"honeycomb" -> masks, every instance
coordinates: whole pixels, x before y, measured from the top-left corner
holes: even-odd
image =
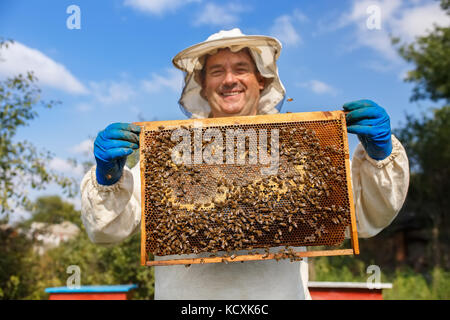
[[[288,253],[293,251],[288,247],[309,246],[339,246],[344,241],[346,229],[350,226],[354,229],[351,190],[348,168],[348,145],[346,139],[345,117],[342,111],[321,113],[306,113],[196,120],[147,122],[139,123],[142,127],[140,149],[142,196],[142,254],[145,261],[150,254],[158,256],[225,252],[225,258],[240,250],[268,249],[272,247],[285,246]],[[185,144],[180,148],[182,138],[174,132],[183,133]]]

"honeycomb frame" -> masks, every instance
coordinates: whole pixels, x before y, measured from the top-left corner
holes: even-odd
[[[154,266],[264,260],[273,259],[339,255],[359,254],[359,250],[350,173],[349,152],[344,111],[327,111],[238,117],[144,122],[134,123],[142,127],[140,138],[141,200],[141,265]],[[155,165],[168,157],[161,150],[170,151],[161,141],[169,143],[168,135],[175,129],[186,128],[194,140],[196,129],[204,136],[207,129],[216,129],[223,133],[228,129],[241,129],[256,134],[258,152],[261,145],[259,130],[278,129],[279,153],[278,171],[275,178],[262,174],[262,168],[269,166],[258,164],[207,164],[203,162],[186,166],[167,166],[167,172]],[[351,249],[343,249],[296,251],[291,247],[308,247],[325,246],[337,248],[343,243],[348,228],[351,240]],[[249,216],[256,225],[248,232],[236,229],[245,227]],[[245,141],[246,159],[250,162],[250,135]],[[222,203],[216,199],[219,192],[225,193],[231,202]],[[264,225],[263,219],[270,217],[278,223]],[[276,253],[268,249],[282,246],[287,249]],[[243,235],[247,239],[235,239],[237,233]],[[152,182],[160,178],[166,182],[158,184]],[[273,197],[268,200],[259,194],[268,194]],[[266,201],[260,202],[248,202],[249,198]],[[159,257],[154,260],[148,260],[151,254]],[[237,158],[235,145],[233,152],[235,163]],[[203,226],[202,230],[196,230],[195,224]],[[269,154],[272,147],[266,146]],[[244,200],[240,198],[242,194],[246,196]],[[240,224],[235,223],[241,217]],[[215,245],[217,238],[221,240]],[[265,253],[257,252],[264,249]],[[315,181],[313,186],[309,181]]]

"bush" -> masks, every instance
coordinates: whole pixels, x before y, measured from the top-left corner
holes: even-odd
[[[39,260],[34,270],[37,279],[35,288],[32,294],[25,298],[34,299],[46,299],[47,295],[44,291],[46,287],[57,286],[65,286],[67,278],[71,275],[67,273],[67,267],[71,265],[75,265],[79,267],[81,271],[81,285],[106,285],[129,284],[137,284],[138,286],[133,295],[133,299],[153,299],[154,295],[154,277],[153,268],[140,266],[140,234],[136,234],[118,245],[110,246],[105,246],[94,244],[89,240],[84,230],[82,230],[79,236],[74,239],[46,252]]]
[[[310,281],[325,281],[348,282],[365,282],[367,278],[365,263],[362,261],[349,256],[335,256],[333,257],[321,257],[313,258],[308,260],[310,267],[313,271],[311,272]]]
[[[386,290],[383,294],[384,299],[390,300],[394,299],[401,300],[446,300],[450,299],[450,272],[445,271],[440,268],[435,268],[428,273],[424,274],[418,274],[408,268],[401,270],[397,270],[392,278],[393,288],[392,290]]]

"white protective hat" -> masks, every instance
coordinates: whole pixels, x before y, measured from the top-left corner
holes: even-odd
[[[204,59],[201,59],[207,54],[213,54],[222,48],[229,48],[232,52],[236,52],[244,48],[248,48],[259,72],[266,80],[265,87],[261,93],[257,114],[271,114],[278,113],[283,103],[285,95],[285,89],[279,78],[276,62],[280,54],[282,46],[278,40],[272,37],[255,35],[244,35],[240,29],[236,28],[228,31],[221,31],[212,35],[205,41],[190,47],[182,51],[175,56],[172,61],[175,67],[185,72],[185,83],[183,91],[179,101],[182,110],[188,117],[195,118],[207,118],[210,114],[211,110],[207,100],[200,96],[201,84],[197,81],[199,72],[202,70]]]

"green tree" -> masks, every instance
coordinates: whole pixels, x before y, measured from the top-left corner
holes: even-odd
[[[450,202],[448,196],[450,189],[450,105],[433,110],[431,116],[425,115],[418,119],[408,115],[406,124],[395,132],[406,148],[411,166],[411,173],[409,193],[403,211],[412,219],[423,228],[431,228],[433,265],[440,265],[442,261],[448,262],[448,251],[441,248],[441,243],[449,243],[449,219],[448,215]]]
[[[82,224],[79,211],[75,210],[74,205],[63,200],[57,195],[52,196],[46,196],[40,197],[33,203],[32,208],[32,218],[29,219],[22,224],[22,227],[26,227],[30,225],[34,221],[38,222],[42,222],[50,224],[59,224],[64,221],[68,221],[73,223],[80,227],[82,226]]]
[[[444,98],[448,104],[450,95],[450,27],[434,26],[434,30],[425,36],[419,37],[413,42],[409,44],[403,44],[399,46],[398,51],[403,58],[414,65],[414,69],[408,72],[405,81],[415,83],[411,100],[414,101],[426,99],[437,101]],[[450,0],[441,0],[441,7],[450,17]],[[399,38],[394,38],[393,43],[397,45],[401,43]]]
[[[18,75],[0,82],[0,214],[10,213],[20,206],[24,207],[30,204],[29,189],[41,190],[51,182],[58,183],[69,196],[75,195],[77,190],[75,181],[48,169],[48,164],[52,157],[51,152],[38,150],[30,141],[17,141],[15,137],[20,127],[28,125],[30,121],[37,117],[36,107],[40,105],[49,109],[58,103],[54,101],[45,102],[40,99],[40,89],[36,86],[37,79],[31,70],[25,75]],[[11,40],[6,41],[0,38],[0,49],[8,47],[12,42]],[[0,59],[0,63],[6,62]]]
[[[154,277],[153,268],[140,266],[140,233],[136,234],[117,245],[111,246],[98,245],[91,242],[84,229],[77,237],[65,243],[54,249],[47,251],[39,261],[38,270],[38,279],[35,294],[32,298],[45,298],[44,289],[50,286],[65,286],[68,275],[66,272],[68,266],[73,265],[77,265],[81,271],[81,285],[112,285],[133,283],[139,285],[133,299],[153,299],[154,293]]]
[[[29,238],[12,227],[4,225],[0,225],[0,299],[20,299],[27,296],[33,292],[34,286],[34,279],[33,274],[29,272],[29,266],[35,261],[37,261],[37,257],[33,251],[32,247],[33,243]]]
[[[433,31],[426,36],[418,37],[414,43],[400,45],[398,49],[401,56],[407,61],[413,63],[414,69],[408,72],[406,81],[416,83],[410,100],[414,101],[430,99],[435,102],[444,101],[444,105],[432,109],[427,113],[423,113],[419,116],[407,115],[406,122],[402,127],[394,131],[402,142],[408,154],[411,170],[411,179],[409,193],[402,214],[417,222],[423,228],[431,228],[432,248],[431,253],[434,265],[439,265],[444,261],[448,262],[448,250],[442,250],[441,243],[449,244],[449,222],[448,215],[449,211],[450,171],[449,167],[450,157],[450,27],[435,26]],[[441,7],[450,16],[450,0],[442,0]],[[399,39],[394,39],[394,44],[400,44]]]
[[[41,268],[43,262],[42,259],[46,259],[46,255],[40,257],[34,249],[39,243],[36,237],[38,233],[31,233],[29,228],[32,222],[42,222],[50,224],[60,223],[64,221],[69,221],[75,223],[80,229],[82,225],[79,211],[75,210],[73,205],[64,201],[58,196],[48,196],[39,198],[29,206],[34,208],[31,218],[13,227],[3,223],[0,229],[0,299],[23,299],[27,298],[45,296],[44,291],[40,292],[39,279],[45,278],[46,271],[45,268]],[[52,286],[52,282],[49,278],[45,286]]]
[[[80,218],[80,211],[74,209],[73,205],[64,201],[58,196],[39,197],[33,204],[34,210],[30,219],[19,226],[22,232],[12,228],[0,228],[0,299],[46,299],[45,287],[65,286],[68,277],[67,268],[72,265],[77,265],[81,271],[81,285],[112,285],[133,283],[139,285],[133,298],[138,299],[152,299],[154,294],[154,279],[153,268],[140,266],[140,233],[136,234],[117,245],[111,246],[100,245],[92,243],[88,237]],[[66,242],[61,243],[58,247],[45,251],[42,255],[38,255],[33,249],[33,245],[38,244],[37,240],[25,236],[28,227],[32,222],[59,223],[63,221],[70,221],[76,224],[80,229],[80,233],[74,238]]]

